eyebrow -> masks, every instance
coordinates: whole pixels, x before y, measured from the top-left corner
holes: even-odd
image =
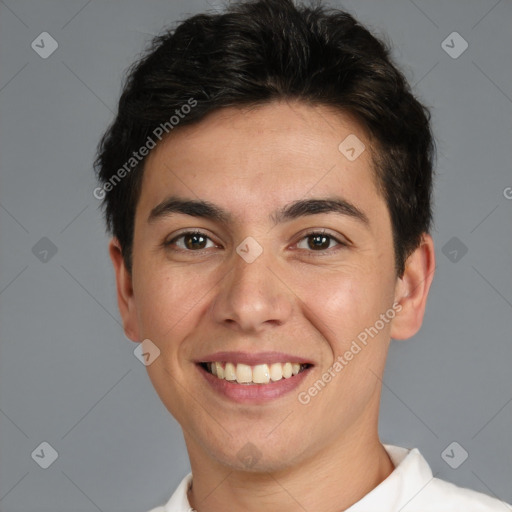
[[[298,200],[288,204],[272,213],[269,218],[274,225],[306,216],[327,213],[333,213],[346,216],[355,219],[368,228],[370,223],[366,214],[354,205],[344,199],[337,197],[329,198],[318,198]],[[172,196],[165,199],[151,210],[148,219],[148,223],[152,223],[162,218],[168,217],[174,214],[182,214],[214,221],[225,224],[233,223],[234,218],[232,214],[211,202],[203,200],[193,200]]]

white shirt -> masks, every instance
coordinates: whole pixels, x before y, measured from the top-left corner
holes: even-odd
[[[391,445],[384,445],[395,467],[394,471],[382,482],[355,504],[348,508],[345,512],[480,512],[505,512],[512,511],[512,506],[484,494],[468,489],[459,487],[453,484],[434,477],[428,464],[417,448],[411,450]],[[163,506],[152,509],[148,512],[189,512],[193,511],[188,501],[187,493],[193,475],[189,473],[181,482],[176,490],[167,503]]]

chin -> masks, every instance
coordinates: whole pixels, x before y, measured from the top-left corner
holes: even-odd
[[[302,454],[297,452],[297,446],[301,446],[301,441],[294,442],[289,436],[278,438],[269,439],[267,434],[265,433],[257,437],[248,435],[235,441],[232,438],[229,443],[224,443],[216,447],[210,447],[209,451],[211,456],[220,464],[229,468],[234,471],[243,471],[253,473],[273,473],[285,471],[289,468],[297,465]]]

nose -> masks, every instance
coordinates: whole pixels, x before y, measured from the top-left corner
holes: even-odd
[[[234,257],[234,266],[222,281],[213,305],[213,317],[216,322],[240,332],[249,332],[256,333],[275,326],[283,325],[292,315],[293,294],[279,276],[280,273],[274,255],[264,252],[250,263],[236,253]]]

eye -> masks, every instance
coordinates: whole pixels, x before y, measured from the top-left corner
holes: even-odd
[[[321,254],[328,252],[333,252],[328,249],[332,249],[331,243],[336,242],[340,246],[347,246],[348,244],[343,242],[334,236],[329,234],[324,231],[314,231],[306,234],[297,245],[298,248],[307,250],[310,249],[314,252]],[[306,247],[300,247],[300,244],[304,241],[306,241]]]
[[[216,246],[207,235],[200,231],[188,231],[181,234],[169,241],[165,242],[166,247],[174,245],[180,249],[186,251],[200,251],[209,248],[207,246],[208,240],[213,244],[209,247]]]
[[[165,247],[175,246],[180,250],[188,252],[197,252],[216,246],[209,236],[202,232],[196,230],[184,232],[170,240],[164,243]],[[305,249],[309,252],[314,252],[318,254],[331,253],[333,248],[332,243],[334,242],[341,247],[345,247],[349,244],[324,231],[313,231],[306,234],[296,246],[300,249]],[[301,246],[305,242],[306,246]]]

